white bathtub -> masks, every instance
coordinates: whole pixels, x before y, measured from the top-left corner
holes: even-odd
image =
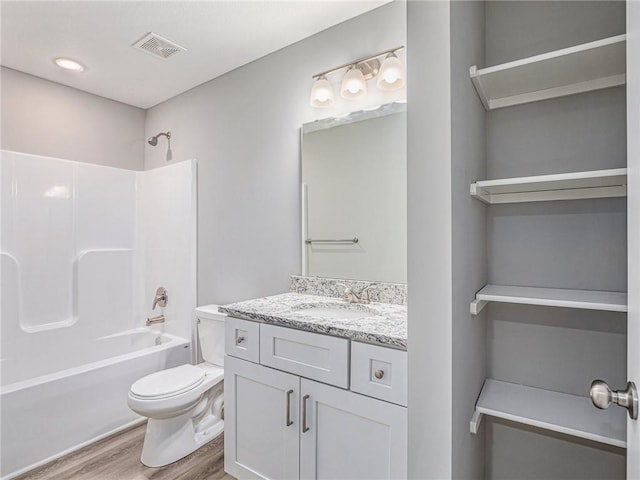
[[[99,338],[89,343],[90,363],[35,377],[13,383],[0,387],[0,404],[1,408],[0,473],[2,480],[6,480],[143,420],[127,407],[127,394],[132,383],[141,377],[150,373],[189,362],[191,358],[190,340],[166,334],[161,335],[148,329],[136,329]],[[16,378],[14,368],[6,361],[2,361],[3,377]],[[47,358],[40,358],[40,362],[47,362]]]

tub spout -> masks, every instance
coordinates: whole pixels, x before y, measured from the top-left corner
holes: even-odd
[[[164,315],[160,315],[158,316],[150,318],[147,318],[146,325],[149,326],[153,324],[159,323],[163,323],[165,322],[165,318]]]

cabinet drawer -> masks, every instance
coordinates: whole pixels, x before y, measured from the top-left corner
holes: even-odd
[[[318,334],[265,324],[260,324],[260,364],[265,365],[343,388],[349,388],[349,341],[345,339]]]
[[[351,349],[351,390],[359,393],[405,406],[407,405],[407,352],[363,343],[352,342]]]
[[[231,317],[227,317],[225,324],[225,354],[247,360],[255,363],[259,362],[259,346],[260,323],[249,321]]]

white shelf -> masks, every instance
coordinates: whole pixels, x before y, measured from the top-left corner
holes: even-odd
[[[487,285],[476,293],[475,300],[471,302],[470,313],[476,316],[488,302],[496,302],[535,305],[560,307],[621,312],[627,312],[627,294],[619,292],[560,289],[549,288],[491,285]]]
[[[614,169],[523,177],[481,181],[471,184],[470,191],[472,196],[486,203],[493,204],[563,200],[571,200],[595,198],[624,197],[627,193],[627,168]]]
[[[470,70],[471,79],[485,108],[489,110],[554,98],[622,85],[625,83],[626,61],[626,35],[620,35],[600,40],[482,69],[472,66]]]
[[[487,379],[477,402],[470,426],[471,433],[477,433],[483,414],[528,425],[619,447],[626,448],[626,410],[615,405],[606,410],[600,410],[593,406],[590,398],[551,391],[489,379]]]

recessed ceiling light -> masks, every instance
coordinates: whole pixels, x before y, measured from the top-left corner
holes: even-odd
[[[59,57],[54,60],[57,66],[63,69],[76,72],[80,72],[84,71],[85,67],[78,62],[68,58]]]

